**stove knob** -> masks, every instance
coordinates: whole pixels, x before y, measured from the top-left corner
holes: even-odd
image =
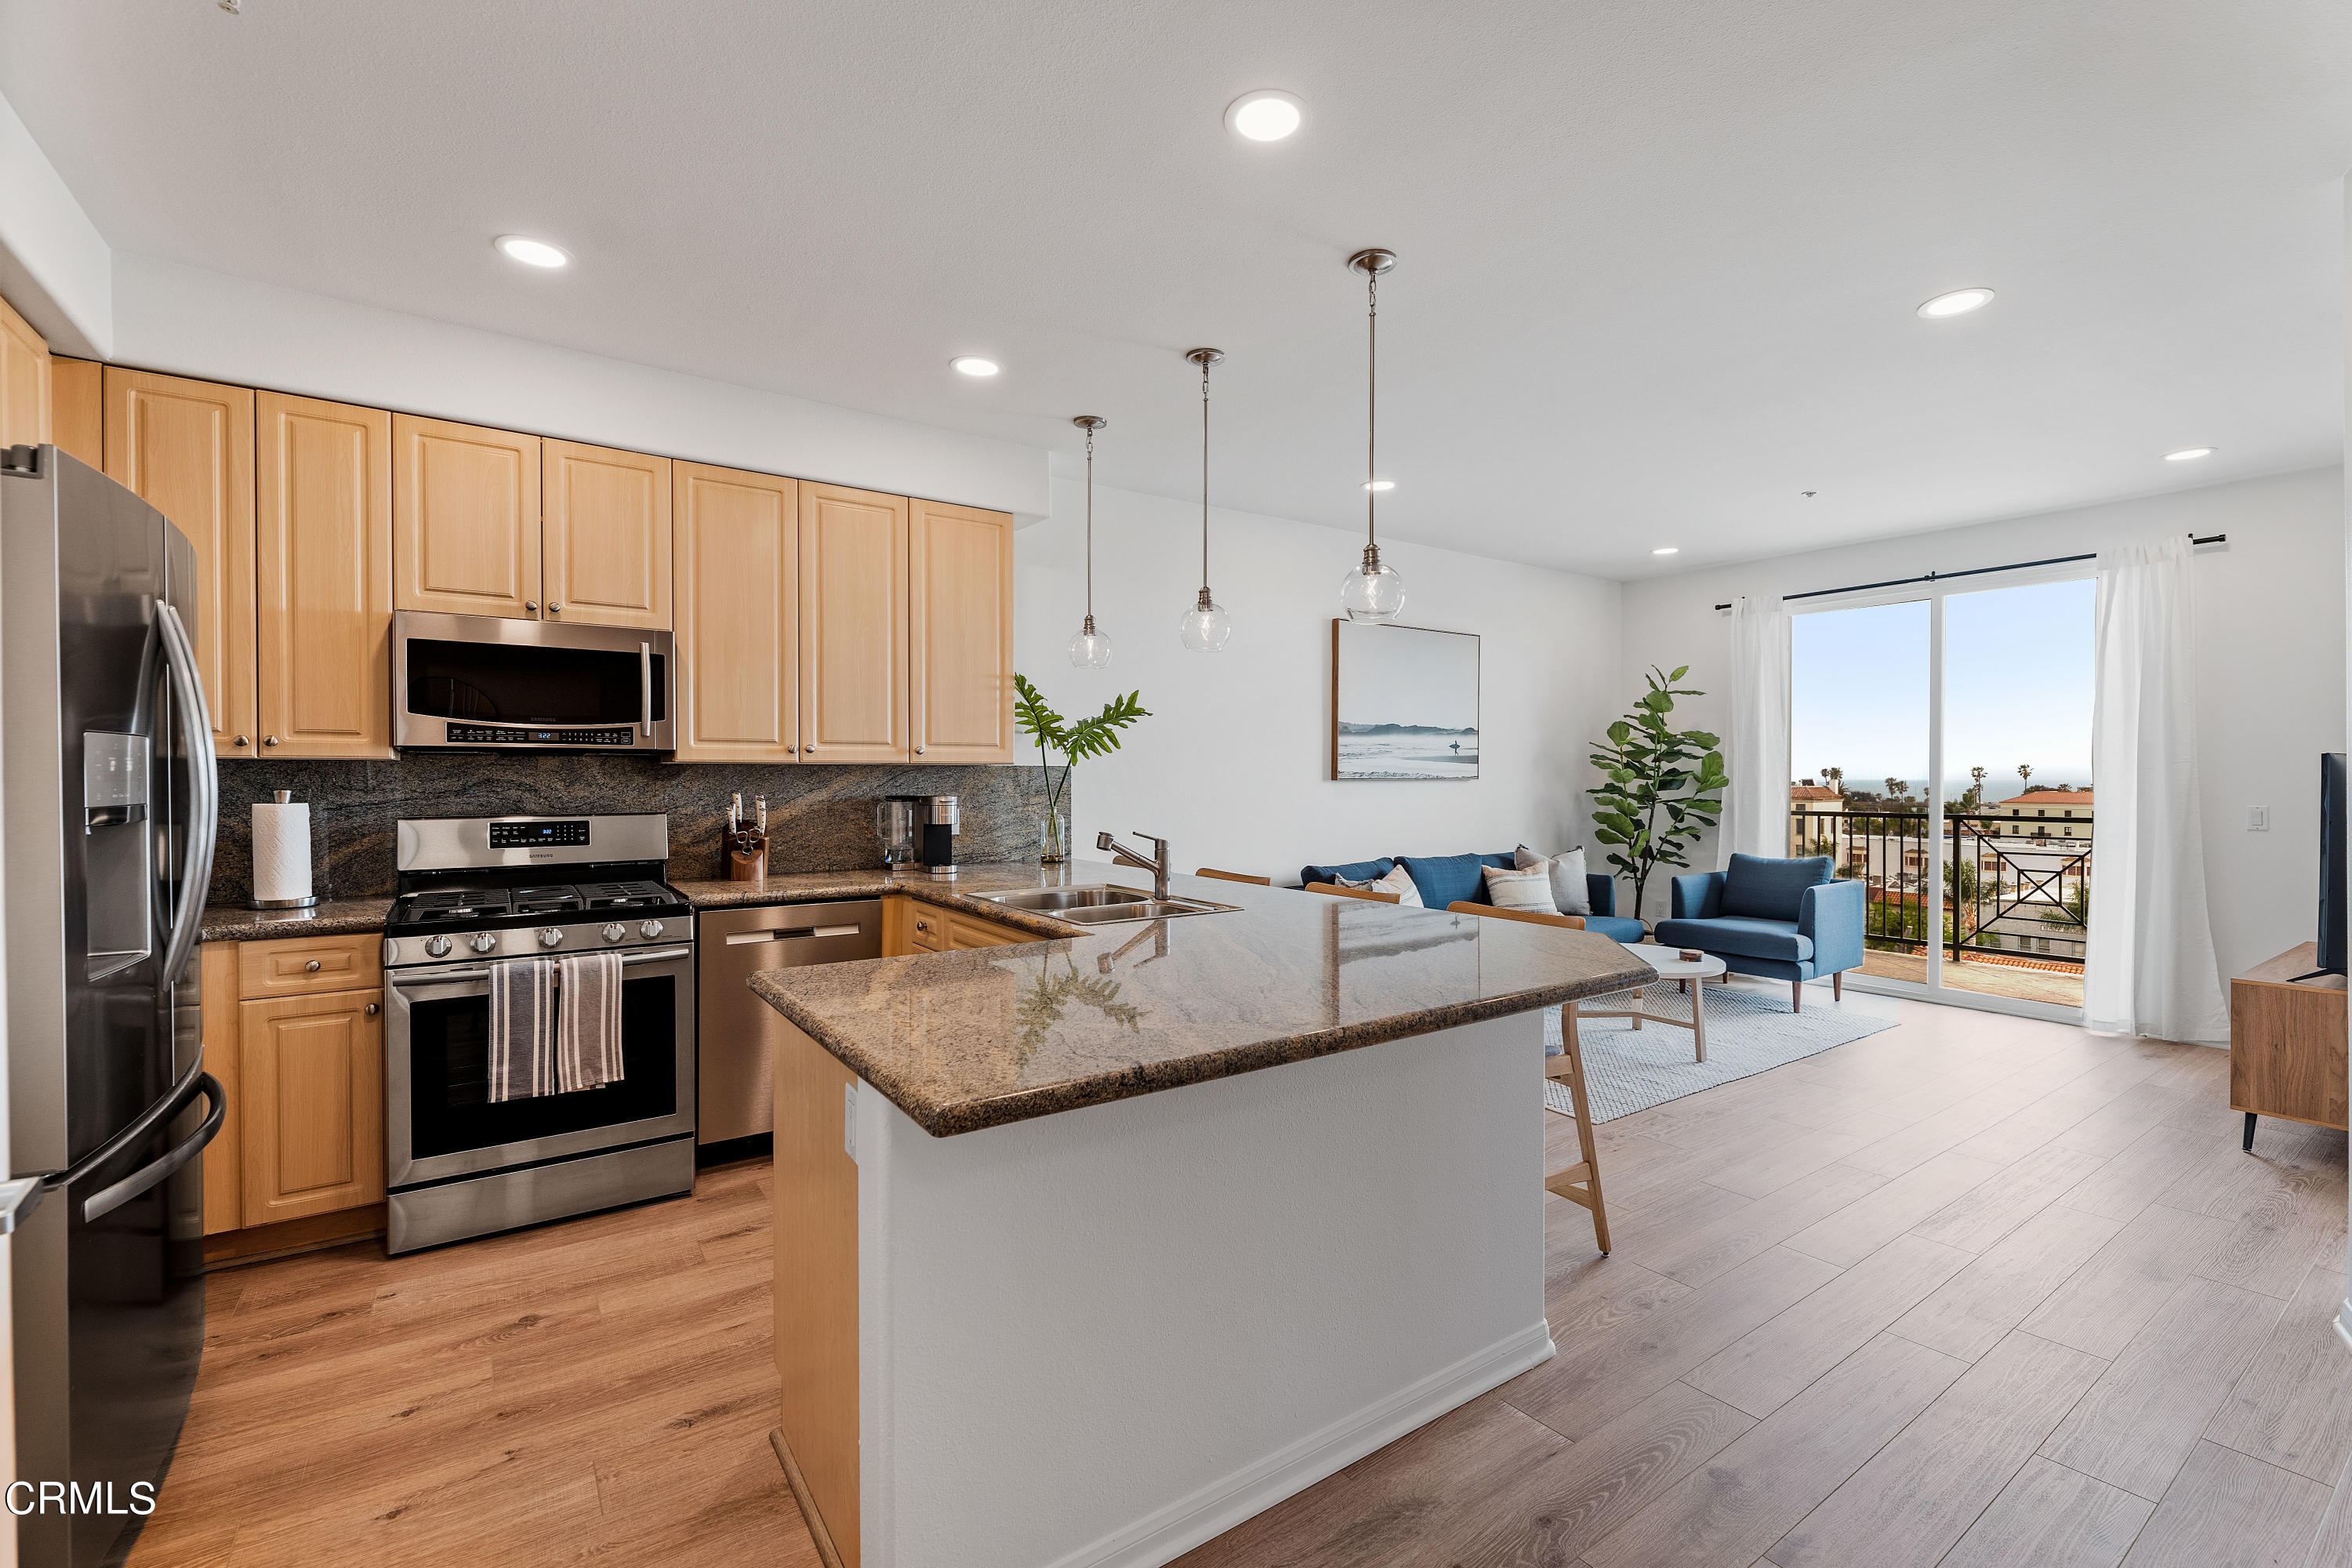
[[[498,938],[491,933],[482,932],[469,938],[469,945],[474,952],[486,954],[495,952],[499,944]]]
[[[620,942],[627,934],[625,926],[618,922],[606,923],[602,929],[601,934],[607,942]]]
[[[649,919],[641,922],[638,928],[639,936],[646,940],[652,940],[660,937],[666,929],[662,921]]]
[[[447,955],[452,950],[452,943],[446,936],[436,935],[426,939],[424,944],[424,949],[427,955],[437,959]]]
[[[543,928],[538,933],[538,942],[544,948],[553,948],[561,944],[563,940],[563,934],[561,930],[554,928]]]

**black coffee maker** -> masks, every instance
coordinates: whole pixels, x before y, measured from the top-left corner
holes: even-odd
[[[901,797],[911,801],[921,860],[931,878],[952,879],[956,876],[956,841],[960,829],[959,797],[950,795]]]

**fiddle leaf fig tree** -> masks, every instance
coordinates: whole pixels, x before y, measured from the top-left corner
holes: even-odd
[[[1648,881],[1657,866],[1688,867],[1688,847],[1718,820],[1727,780],[1718,736],[1700,730],[1676,731],[1669,721],[1677,697],[1705,694],[1673,684],[1687,675],[1687,665],[1667,673],[1654,666],[1643,677],[1649,689],[1624,718],[1610,725],[1605,744],[1595,743],[1589,759],[1607,782],[1587,792],[1594,797],[1595,837],[1610,848],[1608,864],[1633,880],[1633,916],[1640,917]]]

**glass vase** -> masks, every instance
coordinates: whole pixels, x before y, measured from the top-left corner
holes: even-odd
[[[1050,806],[1042,814],[1040,829],[1041,864],[1056,865],[1066,863],[1070,858],[1070,826],[1068,811],[1066,807]]]

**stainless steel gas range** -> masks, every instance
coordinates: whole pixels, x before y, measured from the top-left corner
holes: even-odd
[[[685,898],[661,880],[667,849],[665,815],[409,819],[398,823],[398,894],[385,932],[388,1248],[394,1254],[692,1190],[695,1165],[696,977],[694,914]],[[621,1077],[598,1088],[495,1101],[490,1097],[490,992],[493,969],[608,949],[621,955]]]

